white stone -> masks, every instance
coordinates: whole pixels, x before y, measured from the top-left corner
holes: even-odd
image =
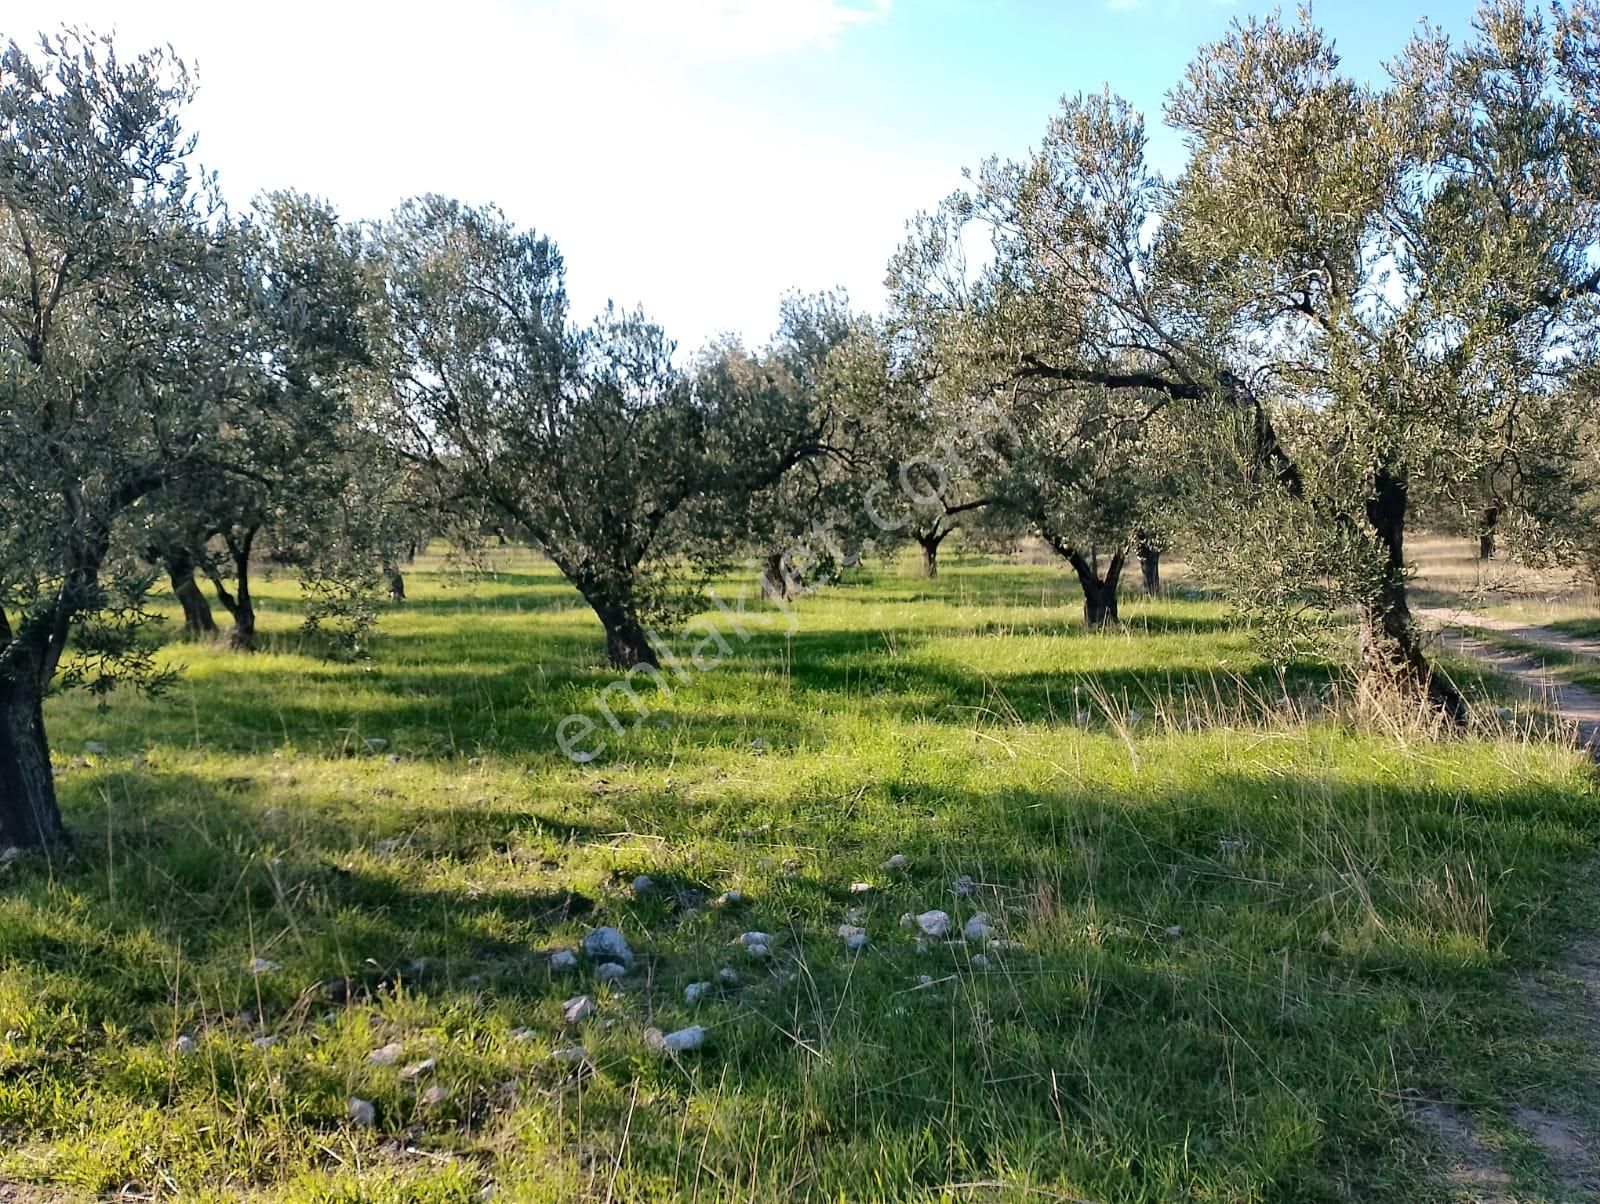
[[[399,1077],[403,1080],[410,1081],[429,1074],[437,1067],[437,1059],[430,1057],[410,1065],[401,1070]]]
[[[258,975],[274,972],[281,969],[281,965],[273,960],[257,957],[252,960],[250,967],[252,973]]]
[[[742,944],[747,948],[758,946],[769,946],[772,940],[771,935],[758,931],[744,932],[739,939]]]
[[[755,944],[746,946],[746,952],[750,957],[759,959],[771,956],[771,952],[770,947],[764,944]]]
[[[588,996],[584,995],[567,1000],[564,1004],[564,1012],[566,1023],[575,1024],[589,1016],[596,1010],[592,999]]]
[[[987,941],[993,937],[994,931],[989,922],[989,916],[985,913],[977,913],[968,920],[963,928],[963,934],[968,941],[977,942]]]
[[[869,893],[874,889],[871,883],[864,882],[855,882],[850,885],[849,890],[851,894],[860,894]]]
[[[717,900],[718,905],[723,906],[738,905],[744,901],[744,896],[742,891],[737,889],[731,889],[720,895]]]
[[[712,989],[713,984],[709,982],[697,982],[688,985],[685,989],[684,994],[685,1001],[689,1004],[695,1004],[708,992]]]
[[[420,1098],[421,1103],[427,1106],[436,1106],[449,1098],[449,1090],[442,1085],[436,1084],[428,1087],[422,1094]]]
[[[973,879],[968,875],[963,874],[954,881],[951,890],[957,897],[969,897],[975,893],[976,885]]]
[[[850,908],[846,913],[846,923],[854,925],[861,925],[864,921],[866,909],[861,907]]]
[[[978,969],[987,970],[990,965],[990,960],[985,954],[977,954],[972,957],[971,962],[972,966]]]
[[[632,889],[635,895],[644,895],[650,893],[654,886],[653,880],[647,875],[639,875],[632,881]]]
[[[634,955],[623,935],[614,927],[604,926],[593,930],[586,935],[583,942],[583,950],[593,960],[599,962],[616,962],[626,966],[631,966]]]
[[[271,1048],[277,1044],[278,1039],[274,1036],[269,1035],[256,1038],[252,1042],[252,1046],[259,1050],[266,1050]]]
[[[719,980],[725,984],[730,986],[734,986],[738,985],[739,979],[736,971],[731,968],[726,968],[719,969],[718,976]]]
[[[552,1060],[565,1064],[576,1064],[588,1060],[589,1054],[585,1047],[579,1045],[554,1049],[550,1056]]]
[[[883,862],[880,868],[887,870],[904,870],[908,865],[908,858],[902,853],[896,853]]]
[[[191,1036],[185,1034],[177,1037],[175,1043],[176,1052],[187,1055],[195,1052],[197,1048],[197,1044]]]
[[[100,756],[107,755],[108,749],[104,744],[97,741],[89,740],[84,743],[85,751],[91,755]]]
[[[613,962],[606,962],[597,966],[595,970],[595,977],[601,981],[614,981],[625,977],[628,972],[627,967]]]
[[[1497,717],[1503,722],[1512,720],[1514,716],[1512,707],[1502,706],[1496,710]]]
[[[707,1030],[697,1025],[666,1034],[661,1045],[667,1052],[678,1053],[698,1049],[704,1042]]]
[[[844,940],[845,948],[851,951],[858,950],[865,946],[868,940],[866,929],[857,925],[846,924],[839,926],[838,935]]]
[[[579,963],[576,953],[569,949],[560,949],[551,954],[549,961],[549,968],[554,971],[569,971],[575,969]]]
[[[358,1127],[365,1128],[374,1127],[376,1120],[375,1106],[370,1102],[353,1096],[348,1102],[347,1109],[350,1120]]]
[[[1173,925],[1165,928],[1165,936],[1174,939],[1181,937],[1183,932],[1181,925]]]
[[[925,988],[933,985],[934,979],[929,975],[924,974],[919,976],[919,986]]]
[[[512,1040],[518,1042],[525,1042],[534,1039],[537,1034],[532,1028],[524,1027],[520,1027],[513,1030],[509,1035]]]
[[[940,910],[930,910],[919,915],[914,919],[918,928],[926,937],[937,939],[945,937],[950,930],[951,918],[947,912]]]
[[[367,1056],[367,1062],[376,1065],[393,1065],[403,1056],[404,1050],[403,1043],[394,1042],[371,1051]]]
[[[389,743],[387,739],[373,737],[364,740],[365,747],[370,751],[377,752],[381,751],[387,748]]]

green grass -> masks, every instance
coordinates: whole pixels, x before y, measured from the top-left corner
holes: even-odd
[[[136,1182],[147,1191],[205,1199],[470,1200],[491,1183],[501,1199],[1296,1201],[1447,1199],[1407,1101],[1448,1098],[1478,1111],[1530,1198],[1546,1198],[1551,1168],[1500,1119],[1531,1097],[1599,1125],[1590,1054],[1511,988],[1594,922],[1587,867],[1600,830],[1592,769],[1572,752],[1511,737],[1438,740],[1341,719],[1322,666],[1278,677],[1213,602],[1128,600],[1120,633],[1085,633],[1075,586],[1051,569],[953,565],[933,584],[887,571],[800,602],[792,637],[780,616],[714,670],[676,687],[590,765],[574,766],[555,749],[555,725],[609,683],[595,621],[550,569],[520,557],[491,580],[464,582],[435,565],[414,574],[367,664],[328,664],[298,649],[292,588],[267,586],[269,650],[253,657],[174,643],[183,681],[165,700],[54,698],[48,710],[75,854],[0,869],[0,1178],[95,1194]],[[617,986],[549,970],[545,956],[603,922],[623,929],[640,959]],[[898,917],[932,907],[989,914],[1005,945],[918,947]],[[645,1029],[708,1028],[706,1047],[675,1060],[649,1048]],[[366,1056],[392,1040],[438,1068],[413,1084]],[[852,907],[863,907],[870,945],[850,956],[835,931]],[[750,928],[775,934],[772,960],[754,961],[734,944]],[[682,989],[725,968],[740,976],[691,1007]],[[561,1001],[586,991],[599,1010],[567,1032]],[[375,1103],[375,1130],[346,1122],[351,1095]],[[576,1069],[549,1057],[576,1039],[592,1057]],[[644,872],[658,889],[636,899],[628,883]],[[950,893],[961,874],[978,883],[971,899]],[[878,869],[902,851],[908,871]]]

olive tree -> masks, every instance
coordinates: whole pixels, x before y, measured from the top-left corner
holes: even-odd
[[[751,496],[818,448],[821,435],[803,398],[755,373],[688,372],[675,362],[673,342],[643,315],[610,310],[586,327],[569,319],[561,255],[547,237],[513,227],[498,211],[427,196],[403,205],[378,233],[376,243],[387,277],[387,364],[393,436],[404,455],[433,476],[443,504],[459,515],[479,514],[478,528],[513,532],[547,555],[588,602],[604,627],[609,658],[618,667],[658,663],[646,624],[668,621],[692,606],[703,576],[732,550]]]
[[[1485,476],[1485,449],[1532,449],[1549,433],[1524,419],[1528,406],[1588,356],[1600,286],[1600,138],[1596,138],[1598,38],[1588,9],[1556,10],[1551,20],[1508,0],[1481,7],[1472,35],[1460,45],[1424,28],[1375,85],[1349,78],[1328,38],[1308,20],[1250,19],[1201,52],[1170,95],[1165,117],[1187,142],[1188,166],[1170,182],[1148,167],[1142,117],[1110,94],[1071,97],[1028,162],[985,166],[968,205],[999,232],[990,290],[994,320],[980,349],[1017,379],[1154,399],[1184,417],[1202,462],[1233,487],[1200,536],[1220,582],[1249,604],[1290,614],[1351,608],[1360,616],[1364,663],[1422,685],[1446,714],[1461,715],[1460,695],[1432,669],[1408,604],[1405,538],[1414,490],[1471,491]]]
[[[52,685],[108,690],[120,679],[153,686],[162,682],[139,635],[148,570],[118,542],[142,502],[217,452],[218,413],[231,402],[235,366],[249,356],[229,276],[236,252],[226,223],[217,220],[208,186],[187,165],[192,147],[178,120],[192,86],[182,64],[161,51],[122,60],[107,41],[69,33],[46,38],[31,52],[11,42],[0,55],[0,845],[40,845],[62,839],[41,703]]]

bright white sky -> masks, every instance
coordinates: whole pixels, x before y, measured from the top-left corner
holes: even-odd
[[[329,198],[347,218],[380,217],[405,196],[436,190],[475,203],[495,201],[516,221],[554,236],[565,255],[576,315],[596,313],[608,299],[645,306],[686,349],[725,329],[759,342],[771,331],[785,289],[844,286],[863,307],[881,305],[884,267],[910,216],[960,185],[960,169],[991,153],[1020,154],[1039,133],[1061,93],[1110,85],[1153,113],[1197,45],[1220,35],[1235,10],[1230,0],[438,0],[278,0],[0,0],[0,33],[24,41],[63,22],[116,33],[125,52],[167,42],[198,70],[201,89],[187,124],[200,135],[200,156],[236,204],[263,188],[292,187]],[[1330,0],[1317,16],[1359,42],[1381,35],[1383,55],[1394,53],[1418,15],[1385,0]],[[1269,8],[1270,0],[1237,0],[1241,9]]]

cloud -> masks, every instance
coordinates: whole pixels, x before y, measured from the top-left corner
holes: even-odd
[[[699,58],[738,58],[783,55],[828,44],[843,31],[886,18],[893,0],[593,0],[581,7],[617,31]]]

